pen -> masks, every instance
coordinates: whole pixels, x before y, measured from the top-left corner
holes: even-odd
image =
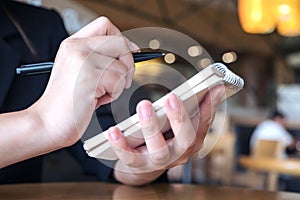
[[[44,63],[39,63],[22,65],[18,68],[16,68],[16,74],[21,75],[30,75],[46,73],[52,72],[51,71],[54,63],[52,62],[42,62]],[[139,52],[137,53],[133,53],[134,63],[135,61],[135,63],[149,60],[157,58],[162,57],[166,54],[165,53],[159,52]]]

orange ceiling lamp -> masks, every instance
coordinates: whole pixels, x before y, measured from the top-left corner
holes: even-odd
[[[296,36],[300,35],[300,0],[277,0],[276,11],[278,17],[277,24],[277,29],[278,33],[284,36],[293,37],[291,36]]]
[[[277,28],[278,33],[284,36],[291,37],[296,36],[300,36],[300,0],[238,0],[238,13],[241,25],[244,31],[249,33],[260,34],[271,33]]]
[[[239,0],[238,3],[238,7],[239,19],[242,27],[245,32],[257,34],[269,33],[274,31],[276,27],[276,18],[274,18],[274,10],[273,5],[275,0]]]

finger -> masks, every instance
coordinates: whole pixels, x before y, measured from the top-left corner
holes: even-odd
[[[132,83],[132,72],[130,71],[123,72],[122,70],[117,70],[115,69],[121,68],[125,69],[126,67],[123,62],[119,61],[120,60],[115,60],[109,67],[109,68],[106,72],[110,75],[105,77],[105,80],[109,81],[103,83],[111,86],[107,88],[107,91],[112,93],[113,95],[114,93],[114,99],[116,99],[124,89],[125,88]],[[109,79],[109,76],[113,76],[111,75],[115,75],[114,81]]]
[[[102,16],[93,21],[84,27],[74,34],[69,37],[72,38],[88,38],[96,36],[106,36],[113,35],[126,38],[124,37],[120,31],[116,26],[112,24],[108,18]],[[139,50],[139,47],[134,43],[128,40],[128,44],[131,50],[131,51],[135,51]]]
[[[113,58],[107,56],[101,55],[91,52],[84,62],[84,66],[82,67],[80,75],[78,77],[78,85],[83,83],[87,85],[91,85],[92,91],[88,90],[82,91],[85,92],[91,91],[94,96],[96,103],[96,107],[103,104],[110,102],[120,96],[126,85],[127,67],[121,62]]]
[[[199,111],[196,116],[194,116],[191,120],[195,130],[197,132],[196,139],[193,152],[197,152],[202,148],[204,139],[206,135],[207,134],[203,134],[200,130],[200,126],[201,126],[199,122]]]
[[[171,93],[167,95],[165,102],[165,104],[166,112],[172,129],[174,134],[173,146],[174,152],[176,156],[181,156],[194,142],[196,137],[196,133],[188,114],[187,113],[182,103],[178,97],[174,94]]]
[[[126,86],[124,87],[129,88],[131,86],[134,75],[135,70],[135,66],[133,58],[131,53],[129,53],[129,55],[126,54],[122,56],[120,56],[119,61],[123,63],[124,63],[127,68],[128,72],[127,70],[126,79]]]
[[[158,119],[156,115],[152,106],[151,102],[145,100],[138,103],[137,108],[137,112],[142,129],[143,135],[145,139],[145,141],[149,154],[150,159],[153,163],[158,164],[164,164],[169,161],[170,155],[170,153],[166,142],[160,130]]]
[[[205,137],[207,132],[211,125],[217,110],[222,101],[225,94],[225,87],[224,85],[220,85],[211,89],[206,95],[204,99],[201,103],[199,111],[199,127],[198,136],[202,138],[203,141]]]
[[[131,84],[133,77],[135,69],[134,66],[134,62],[132,54],[132,51],[137,51],[138,47],[123,36],[104,36],[100,37],[94,37],[88,40],[87,42],[91,49],[99,54],[101,54],[115,58],[122,62],[127,68],[128,73],[126,77],[126,88],[129,88]]]
[[[89,37],[90,44],[91,49],[98,52],[98,53],[114,57],[115,58],[119,58],[128,68],[129,74],[126,78],[126,88],[130,87],[134,72],[134,64],[132,56],[130,52],[136,52],[139,48],[137,45],[130,41],[120,33],[120,32],[110,21],[110,20],[105,17],[100,17],[92,22],[81,30],[74,34],[69,38],[85,38]],[[103,37],[107,35],[115,35],[119,40],[123,40],[123,42],[118,41],[109,39],[108,43],[105,37]],[[90,38],[95,36],[103,36],[101,37],[97,37],[92,40]],[[103,32],[98,30],[106,30]]]
[[[103,55],[109,56],[115,58],[119,58],[124,55],[133,51],[137,50],[139,47],[134,44],[125,37],[126,36],[120,35],[115,35],[113,36],[95,36],[87,38],[82,39],[84,44],[88,46],[91,50]],[[74,40],[78,40],[80,39],[76,39]]]
[[[121,161],[126,165],[130,167],[136,167],[143,166],[145,163],[146,162],[144,158],[140,153],[135,151],[132,147],[129,146],[121,131],[117,128],[116,127],[112,127],[108,129],[108,139],[114,151],[120,160]]]
[[[104,71],[102,75],[99,79],[96,92],[96,97],[98,100],[97,106],[105,104],[110,102],[118,98],[126,87],[126,77],[128,73],[126,71],[124,74],[118,71],[108,69]],[[122,65],[122,63],[116,60],[110,65],[109,69],[110,68],[116,68]]]
[[[121,62],[113,58],[107,56],[91,53],[86,60],[82,69],[85,77],[87,78],[83,81],[97,80],[98,85],[96,91],[96,98],[100,97],[105,93],[113,94],[116,93],[116,95],[125,88],[126,82],[125,84],[127,73],[127,67]],[[84,73],[84,72],[88,70],[93,70],[89,73]]]
[[[113,24],[111,22],[107,17],[101,16],[82,28],[70,37],[76,38],[80,38],[87,37],[96,36],[113,35],[120,34],[120,30]]]

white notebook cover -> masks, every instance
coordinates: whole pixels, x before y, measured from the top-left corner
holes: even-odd
[[[209,89],[217,85],[222,84],[226,86],[226,92],[224,98],[228,98],[242,89],[244,85],[244,80],[228,69],[224,64],[218,63],[214,63],[205,68],[176,88],[171,92],[178,96],[182,100],[185,107],[190,116],[193,117],[197,112],[199,103],[205,95]],[[111,160],[116,160],[118,158],[112,149],[108,140],[107,139],[107,132],[105,131],[85,141],[84,142],[84,148],[89,156],[102,159]],[[129,143],[132,144],[143,143],[143,138],[137,114],[132,116],[116,125],[123,133]],[[163,97],[153,103],[153,106],[158,116],[161,127],[166,126],[168,122],[163,106],[165,97]],[[162,128],[162,132],[167,131]]]

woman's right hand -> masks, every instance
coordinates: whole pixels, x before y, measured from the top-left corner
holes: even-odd
[[[54,145],[59,148],[71,145],[81,138],[88,125],[95,109],[101,105],[110,102],[119,96],[124,89],[130,87],[134,72],[134,61],[132,56],[132,52],[138,50],[137,46],[122,35],[118,29],[105,17],[100,17],[83,28],[73,35],[63,41],[56,56],[55,62],[49,82],[43,95],[29,110],[34,112],[37,120],[44,125],[50,145]]]

